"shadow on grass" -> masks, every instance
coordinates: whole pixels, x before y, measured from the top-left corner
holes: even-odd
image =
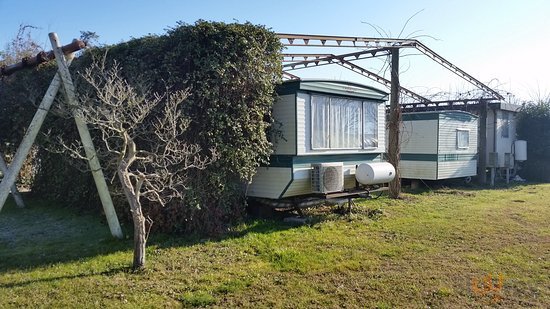
[[[504,182],[497,182],[493,187],[489,183],[482,185],[473,181],[466,184],[462,178],[453,178],[455,179],[433,180],[419,180],[420,187],[411,190],[410,183],[407,181],[403,183],[403,192],[414,194],[439,193],[445,193],[446,190],[456,191],[460,190],[474,192],[480,190],[491,190],[514,189],[520,189],[524,187],[541,184],[537,182],[520,182],[512,181],[507,184]]]
[[[218,242],[230,239],[240,238],[252,233],[261,234],[268,234],[287,230],[296,227],[296,225],[283,222],[281,218],[247,217],[243,223],[242,226],[225,234],[215,237],[209,237],[201,235],[189,235],[183,236],[167,234],[156,234],[151,236],[147,243],[148,246],[155,246],[159,248],[166,248],[192,246],[198,244],[210,242]]]
[[[106,223],[98,215],[87,215],[77,214],[74,209],[63,207],[31,197],[24,196],[28,208],[18,209],[10,198],[0,214],[0,274],[12,271],[25,270],[60,263],[76,261],[85,261],[90,258],[124,252],[128,254],[128,268],[131,264],[131,257],[133,246],[131,229],[123,227],[125,239],[119,240],[113,238]],[[184,237],[164,234],[152,235],[148,242],[148,246],[156,246],[160,248],[190,246],[195,244],[213,241],[220,241],[230,238],[242,237],[249,233],[271,233],[294,227],[277,220],[260,220],[256,219],[244,225],[245,227],[217,238],[206,238],[194,235]],[[118,271],[126,270],[122,268]]]
[[[22,209],[16,208],[10,198],[0,214],[0,272],[18,269],[24,269],[57,263],[83,259],[90,257],[128,250],[132,247],[130,239],[117,240],[112,237],[106,224],[102,224],[97,216],[89,215],[77,215],[73,209],[59,207],[54,204],[43,202],[33,198],[24,196],[27,207]]]
[[[128,273],[132,271],[131,267],[121,267],[117,268],[111,269],[105,271],[99,272],[82,273],[73,275],[58,276],[28,280],[21,281],[14,283],[8,283],[4,284],[0,283],[0,288],[11,288],[22,287],[33,284],[38,283],[44,283],[55,282],[59,280],[83,278],[95,276],[109,276],[124,272]]]

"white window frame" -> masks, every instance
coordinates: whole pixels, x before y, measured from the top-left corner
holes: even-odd
[[[456,130],[456,148],[459,149],[469,149],[470,137],[470,130],[468,129],[460,129],[460,128]],[[466,139],[465,138],[466,145],[462,145],[461,142],[464,142],[463,137],[461,138],[465,133]]]
[[[358,99],[346,97],[338,97],[314,94],[310,98],[310,138],[310,145],[312,150],[363,150],[361,149],[370,150],[378,149],[379,145],[378,143],[379,137],[378,123],[379,121],[378,112],[379,102]],[[345,99],[355,101],[360,103],[360,113],[359,117],[360,125],[360,147],[350,147],[340,148],[332,147],[331,142],[331,130],[330,126],[333,121],[329,118],[328,123],[328,128],[323,129],[329,132],[328,137],[328,147],[315,147],[314,144],[315,125],[313,120],[315,115],[313,113],[315,104],[313,98],[316,97],[328,98],[329,117],[333,115],[331,111],[331,106],[333,103],[333,99]],[[366,145],[366,133],[365,120],[368,119],[366,114],[366,104],[371,104],[375,106],[376,112],[374,116],[375,125],[374,126],[374,145]]]

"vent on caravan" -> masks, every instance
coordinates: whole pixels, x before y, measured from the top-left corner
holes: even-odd
[[[315,193],[322,193],[324,194],[334,192],[339,192],[343,190],[344,181],[343,172],[343,163],[328,163],[312,164],[311,179],[312,191]]]
[[[490,167],[498,167],[498,153],[494,152],[489,152],[488,155],[487,166]]]

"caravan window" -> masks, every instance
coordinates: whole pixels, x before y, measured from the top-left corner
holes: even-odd
[[[366,102],[352,99],[322,96],[311,96],[311,143],[312,149],[351,149],[374,148],[378,146],[378,121],[378,103],[372,102]]]
[[[456,138],[457,142],[456,144],[458,149],[468,149],[469,147],[469,135],[470,131],[466,129],[457,129],[456,134]]]
[[[501,136],[503,138],[509,138],[510,124],[509,113],[502,111],[501,114],[502,112],[501,121],[502,119]]]

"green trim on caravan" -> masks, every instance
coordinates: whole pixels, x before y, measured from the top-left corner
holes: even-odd
[[[330,163],[331,162],[343,162],[366,161],[378,161],[382,159],[381,153],[366,153],[364,154],[343,154],[321,155],[294,156],[292,155],[274,155],[270,156],[270,163],[266,166],[273,167],[291,167],[296,164]]]
[[[422,161],[439,162],[462,161],[466,161],[477,160],[478,158],[477,154],[458,154],[454,153],[444,154],[425,154],[402,153],[400,156],[400,160],[411,161]]]

